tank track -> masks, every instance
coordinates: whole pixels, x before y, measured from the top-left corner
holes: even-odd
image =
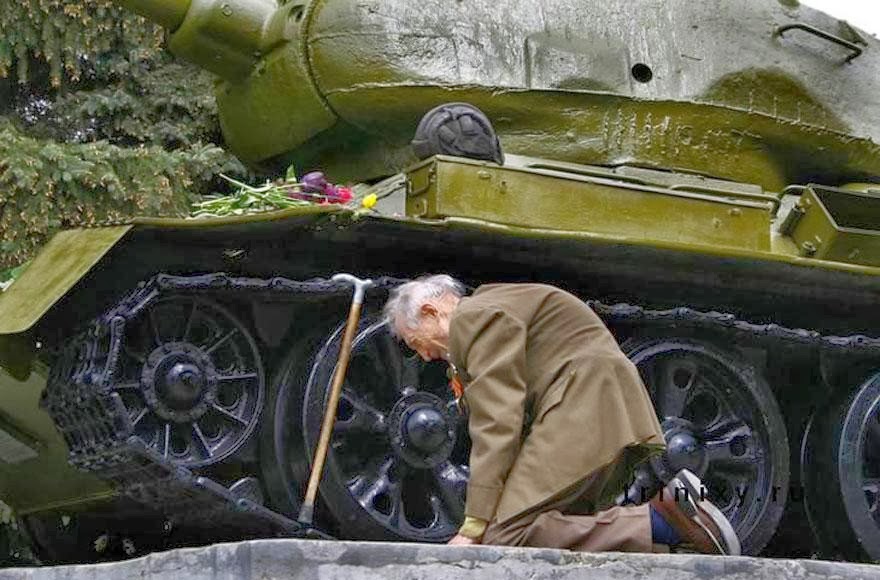
[[[813,330],[788,328],[774,323],[756,324],[739,319],[735,315],[714,311],[704,312],[685,307],[681,307],[665,310],[651,310],[639,306],[624,303],[609,305],[596,301],[589,300],[585,302],[607,323],[652,326],[673,326],[716,331],[734,340],[750,340],[753,344],[776,345],[786,344],[817,348],[829,352],[858,354],[863,355],[880,355],[880,338],[863,335],[837,336],[825,335]]]
[[[268,279],[236,277],[218,273],[193,276],[158,275],[143,284],[58,350],[41,404],[55,422],[69,447],[69,463],[79,469],[91,472],[151,512],[162,514],[171,525],[197,529],[209,539],[296,535],[301,532],[298,523],[263,506],[260,497],[236,491],[240,486],[226,486],[178,465],[149,448],[137,435],[120,396],[111,389],[118,364],[127,323],[162,295],[174,292],[234,298],[267,298],[284,301],[349,295],[350,285],[323,279],[297,281],[279,277]],[[629,304],[608,305],[591,299],[586,303],[609,324],[674,327],[711,330],[735,340],[793,345],[880,356],[880,339],[861,335],[828,337],[812,330],[786,328],[775,324],[753,324],[721,312],[703,312],[684,307],[665,310],[652,310]],[[386,291],[406,281],[385,276],[376,280],[375,290]]]
[[[90,323],[87,329],[71,339],[58,352],[40,403],[53,419],[69,448],[69,463],[78,469],[90,472],[109,484],[124,496],[134,500],[146,510],[163,516],[172,528],[195,530],[205,539],[240,539],[245,536],[296,535],[305,532],[298,523],[265,507],[258,495],[238,490],[253,488],[246,485],[226,486],[179,465],[151,449],[134,432],[134,427],[119,395],[111,390],[118,366],[126,325],[145,308],[166,293],[228,294],[253,296],[268,293],[277,298],[285,296],[300,299],[307,295],[343,295],[351,292],[350,285],[319,279],[299,282],[281,278],[265,279],[233,278],[220,274],[186,277],[159,275],[142,284],[118,304]],[[387,288],[401,281],[383,278],[376,281],[377,288]]]

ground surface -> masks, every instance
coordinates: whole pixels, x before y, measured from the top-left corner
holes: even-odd
[[[554,550],[486,547],[451,547],[440,545],[352,542],[329,542],[309,540],[258,540],[162,552],[127,561],[92,565],[0,570],[0,580],[104,580],[125,578],[191,580],[246,580],[255,579],[364,580],[381,579],[458,580],[465,576],[483,579],[621,580],[626,579],[691,580],[753,579],[764,580],[835,578],[842,580],[880,578],[880,566],[824,562],[815,560],[786,560],[765,558],[638,554],[585,554]]]

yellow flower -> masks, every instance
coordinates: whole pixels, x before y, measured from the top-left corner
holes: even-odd
[[[363,198],[362,202],[362,206],[367,209],[373,208],[376,204],[378,199],[377,195],[374,193],[368,195]]]

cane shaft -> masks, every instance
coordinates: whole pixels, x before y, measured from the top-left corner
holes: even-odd
[[[312,467],[305,497],[298,520],[302,523],[311,524],[315,501],[325,462],[334,424],[336,420],[338,403],[350,359],[351,347],[360,316],[361,304],[353,301],[349,314],[332,383],[314,456]]]

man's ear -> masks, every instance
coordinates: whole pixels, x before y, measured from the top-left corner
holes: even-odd
[[[438,309],[434,305],[430,303],[426,303],[421,306],[420,311],[423,316],[431,316],[436,317],[438,313]]]

